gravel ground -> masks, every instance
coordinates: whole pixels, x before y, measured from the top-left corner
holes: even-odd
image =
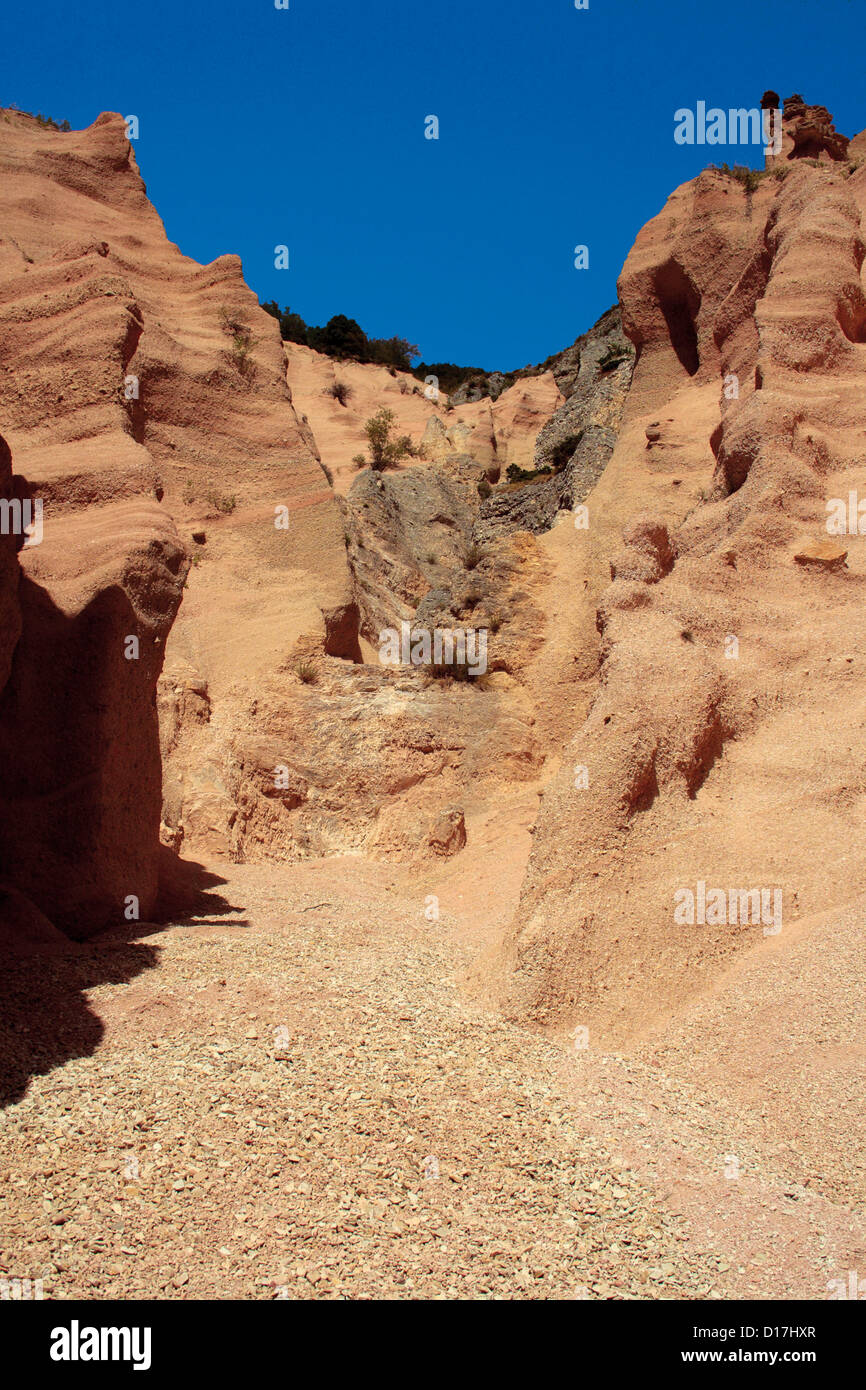
[[[526,1032],[467,1000],[459,986],[473,950],[454,918],[426,922],[417,885],[382,867],[347,860],[299,866],[217,866],[227,880],[208,919],[111,934],[69,959],[12,965],[3,971],[6,1109],[0,1112],[0,1274],[43,1279],[45,1298],[651,1298],[826,1297],[826,1282],[864,1259],[863,1216],[828,1193],[795,1184],[756,1137],[754,1119],[709,1098],[702,1087],[645,1059],[600,1055]],[[740,1177],[725,1176],[726,1155],[736,1154]]]

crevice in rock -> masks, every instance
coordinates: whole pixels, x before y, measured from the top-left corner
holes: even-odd
[[[690,376],[695,376],[700,365],[696,322],[701,300],[700,294],[681,265],[672,259],[658,269],[654,277],[653,286],[668,329],[672,347],[679,361]]]

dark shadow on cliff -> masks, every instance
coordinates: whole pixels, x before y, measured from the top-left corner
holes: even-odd
[[[159,614],[171,604],[164,591],[176,583],[171,571],[134,552],[123,583],[106,583],[80,610],[68,613],[59,607],[47,589],[22,572],[17,586],[22,623],[8,678],[0,697],[0,877],[23,893],[66,935],[81,939],[122,920],[132,897],[138,900],[141,915],[152,913],[157,891],[157,861],[162,779],[155,691],[163,657]],[[142,591],[135,607],[125,589]]]

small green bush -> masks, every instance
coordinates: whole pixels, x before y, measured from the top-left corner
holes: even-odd
[[[233,495],[230,496],[221,494],[215,489],[211,488],[204,493],[204,500],[218,511],[224,514],[229,514],[233,513],[237,505],[237,498]]]
[[[348,383],[336,380],[325,388],[322,393],[332,398],[345,407],[354,393],[352,386]]]
[[[369,442],[370,452],[369,466],[375,471],[382,471],[389,467],[395,467],[404,457],[419,457],[421,452],[419,447],[414,445],[409,435],[391,436],[396,417],[392,410],[384,407],[366,421],[364,428]],[[363,454],[354,456],[353,461],[360,467],[368,466],[368,461]]]
[[[231,335],[232,343],[226,354],[229,361],[243,378],[251,378],[254,372],[254,363],[252,357],[252,350],[254,343],[251,330],[238,315],[223,307],[220,311],[220,320],[223,331]]]
[[[605,372],[613,370],[622,363],[630,359],[631,353],[624,343],[612,343],[607,349],[598,364],[599,372]]]
[[[716,165],[710,165],[709,168],[734,179],[742,185],[747,193],[753,193],[760,183],[771,171],[764,169],[754,169],[741,165],[730,166],[726,163]]]

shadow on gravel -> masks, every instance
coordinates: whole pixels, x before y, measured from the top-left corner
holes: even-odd
[[[226,880],[196,861],[180,859],[169,850],[162,848],[160,862],[160,891],[156,919],[161,923],[194,921],[199,925],[222,923],[228,915],[242,913],[244,908],[231,903],[214,889],[226,883]],[[224,925],[248,926],[247,919],[240,919]]]
[[[98,937],[66,956],[13,958],[5,961],[0,969],[0,1107],[22,1099],[33,1076],[46,1073],[71,1058],[91,1055],[98,1045],[105,1029],[85,998],[85,992],[101,984],[126,982],[155,964],[159,954],[154,946],[124,944],[104,950]]]
[[[227,881],[192,861],[181,861],[169,852],[161,867],[161,890],[157,921],[122,923],[80,944],[65,938],[17,895],[0,894],[0,1034],[0,1109],[22,1099],[33,1076],[46,1074],[72,1058],[92,1055],[101,1041],[105,1029],[86,998],[86,992],[100,985],[126,983],[158,963],[159,948],[142,940],[160,934],[168,923],[193,919],[195,926],[210,923],[246,927],[246,919],[225,920],[242,911],[213,889]]]

